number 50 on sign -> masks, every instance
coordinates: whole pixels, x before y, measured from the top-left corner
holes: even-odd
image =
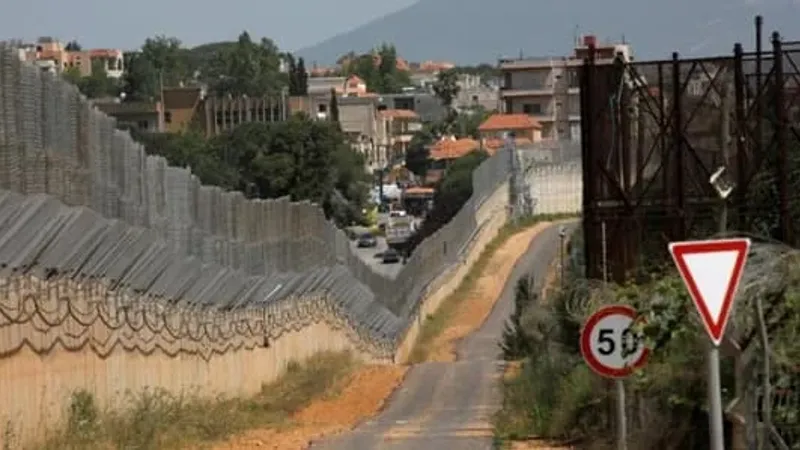
[[[636,313],[634,309],[625,305],[610,305],[602,308],[594,313],[586,322],[581,333],[580,344],[581,353],[591,369],[602,376],[610,378],[622,378],[627,376],[646,362],[649,352],[644,343],[644,338],[633,329],[636,318]]]

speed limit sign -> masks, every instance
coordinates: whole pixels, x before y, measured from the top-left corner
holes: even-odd
[[[643,337],[632,328],[636,319],[636,311],[631,307],[624,305],[610,305],[602,308],[594,313],[586,322],[581,333],[580,342],[580,348],[583,357],[591,369],[602,376],[610,378],[622,378],[627,376],[646,362],[649,352],[645,345]]]

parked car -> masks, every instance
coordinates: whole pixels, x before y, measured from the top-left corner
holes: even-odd
[[[401,261],[401,256],[398,251],[393,249],[389,248],[382,254],[382,263],[387,264],[397,263]]]
[[[369,233],[365,233],[360,236],[358,240],[357,246],[360,248],[372,248],[377,246],[377,239],[373,235]]]

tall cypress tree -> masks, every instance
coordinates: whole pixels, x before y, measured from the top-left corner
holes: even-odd
[[[286,56],[287,63],[288,83],[289,95],[294,96],[301,95],[298,92],[297,67],[293,56],[291,53],[287,53]]]
[[[330,120],[338,124],[339,124],[339,111],[337,94],[335,88],[332,88],[330,92],[331,93],[330,104]]]
[[[298,95],[303,95],[303,96],[308,94],[308,75],[306,71],[304,59],[299,57],[296,70]]]

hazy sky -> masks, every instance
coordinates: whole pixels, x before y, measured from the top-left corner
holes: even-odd
[[[0,15],[0,39],[19,38],[31,41],[40,36],[52,36],[64,41],[76,39],[85,47],[102,47],[132,49],[141,45],[145,38],[158,34],[178,37],[188,46],[212,41],[233,40],[242,30],[248,30],[253,37],[271,37],[283,50],[295,50],[356,27],[373,19],[412,4],[415,0],[229,0],[138,0],[134,1],[106,0],[7,0]]]

